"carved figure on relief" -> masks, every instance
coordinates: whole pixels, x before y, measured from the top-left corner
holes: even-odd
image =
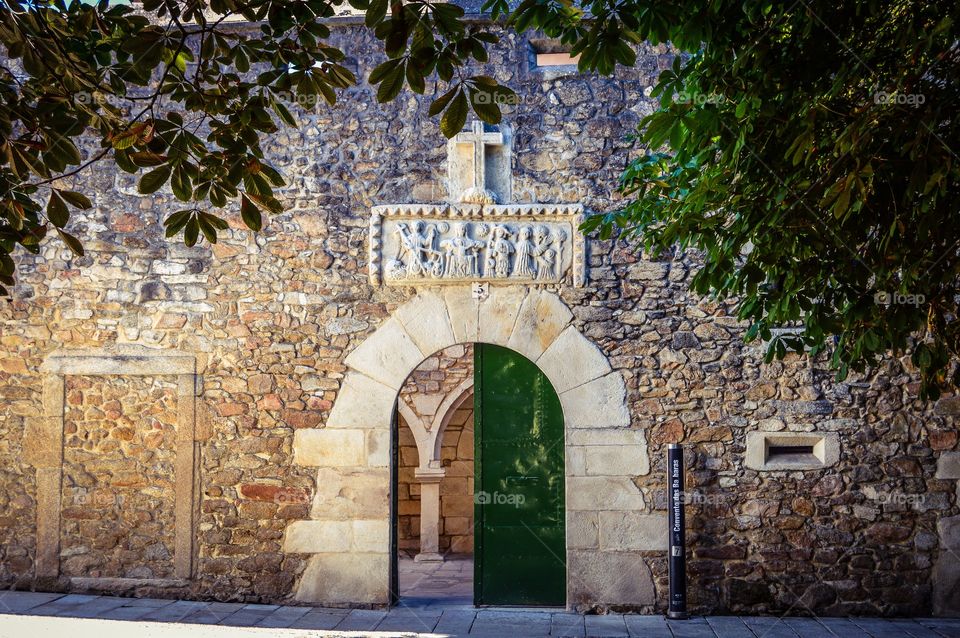
[[[542,225],[537,227],[535,231],[533,252],[536,263],[536,279],[541,280],[552,280],[558,278],[557,267],[561,256],[562,244],[566,237],[565,233],[561,230],[557,230],[556,234],[551,233],[548,227]]]
[[[533,254],[535,247],[531,239],[533,229],[529,226],[522,226],[518,232],[518,238],[516,242],[515,276],[523,278],[533,278],[536,275]]]
[[[460,223],[453,226],[453,237],[442,241],[440,245],[443,250],[446,263],[443,276],[453,278],[466,278],[478,276],[479,254],[484,242],[472,239],[468,236],[466,224]]]
[[[425,226],[423,222],[415,221],[411,229],[405,222],[399,223],[395,232],[399,235],[398,254],[388,266],[388,272],[391,277],[398,278],[405,275],[409,278],[417,278],[427,276],[439,277],[443,271],[443,262],[442,255],[436,248],[436,241],[437,229],[434,225]]]
[[[511,267],[511,254],[515,252],[514,244],[510,241],[511,234],[505,225],[496,225],[492,228],[490,238],[487,243],[487,250],[484,276],[490,277],[505,278],[510,275]]]

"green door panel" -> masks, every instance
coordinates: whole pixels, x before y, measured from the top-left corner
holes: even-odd
[[[544,374],[530,361],[509,349],[487,344],[476,344],[475,349],[475,569],[475,603],[482,605],[527,605],[564,606],[566,585],[564,494],[564,438],[563,417],[558,396]]]

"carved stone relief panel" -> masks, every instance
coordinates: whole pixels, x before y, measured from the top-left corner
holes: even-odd
[[[517,204],[497,205],[459,204],[404,204],[373,207],[370,225],[370,283],[393,285],[460,283],[482,281],[498,283],[570,283],[581,287],[585,281],[585,240],[577,228],[584,218],[581,205]]]

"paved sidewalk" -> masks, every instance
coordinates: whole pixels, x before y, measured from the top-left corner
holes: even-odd
[[[1,592],[0,603],[0,638],[72,637],[121,638],[144,635],[153,638],[309,638],[344,636],[408,637],[470,636],[500,638],[548,636],[621,638],[638,637],[693,638],[902,638],[960,638],[960,619],[791,618],[714,616],[697,617],[687,621],[668,621],[658,616],[624,615],[619,614],[583,616],[564,611],[508,609],[477,609],[467,606],[396,607],[388,611],[330,609],[312,607],[142,599],[87,595],[20,592]]]

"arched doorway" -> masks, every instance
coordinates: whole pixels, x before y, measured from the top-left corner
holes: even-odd
[[[616,495],[602,507],[639,512],[645,503],[631,476],[650,472],[644,431],[631,428],[623,375],[612,369],[605,355],[575,327],[572,312],[555,293],[531,287],[517,286],[491,287],[488,297],[476,298],[469,286],[452,286],[434,290],[423,289],[400,307],[344,359],[347,371],[324,427],[296,430],[293,445],[294,463],[317,468],[317,489],[308,519],[289,524],[284,536],[284,552],[306,556],[306,566],[296,587],[298,600],[323,604],[389,604],[391,592],[391,436],[398,392],[411,371],[430,354],[456,344],[481,342],[509,348],[533,362],[554,387],[562,409],[565,446],[567,605],[603,600],[617,603],[651,598],[650,573],[641,555],[599,546],[580,532],[596,527],[601,492]],[[628,565],[631,581],[646,583],[638,595],[609,594],[604,588],[605,571],[597,565]],[[627,472],[609,461],[631,466]]]
[[[400,604],[410,606],[454,604],[560,606],[565,602],[566,551],[565,538],[564,426],[560,400],[548,379],[533,362],[507,347],[478,343],[449,347],[426,358],[409,376],[398,395],[393,495],[394,529],[396,536],[396,596]]]

